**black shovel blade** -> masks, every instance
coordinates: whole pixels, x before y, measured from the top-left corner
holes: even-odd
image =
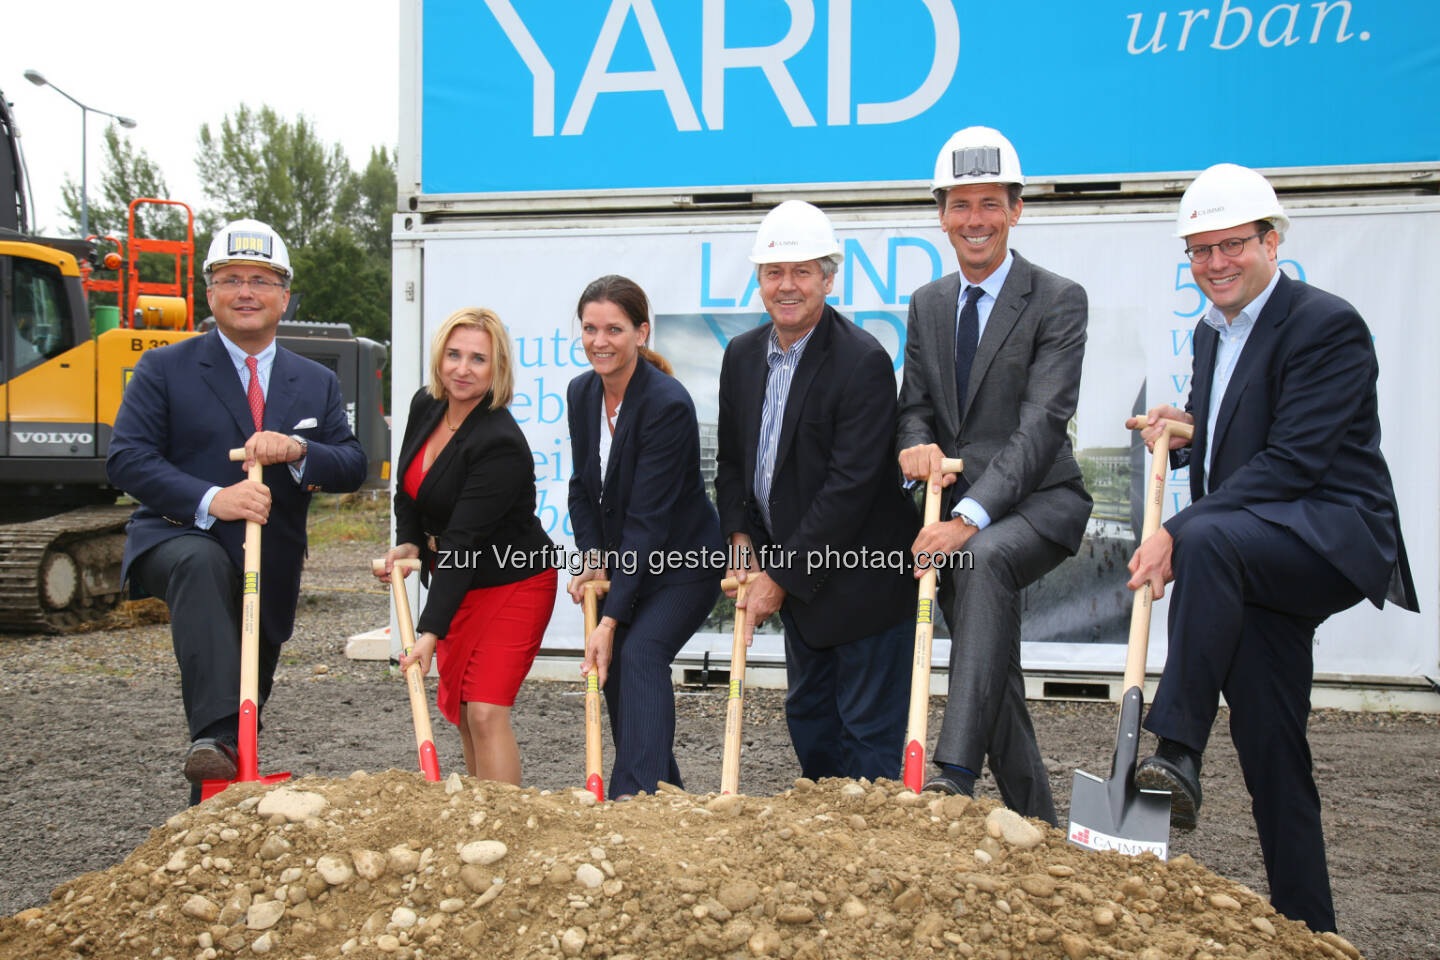
[[[1111,850],[1133,856],[1149,852],[1163,860],[1167,859],[1172,797],[1168,791],[1143,790],[1134,786],[1133,777],[1136,766],[1143,696],[1139,687],[1131,687],[1123,697],[1111,776],[1106,780],[1077,769],[1072,786],[1068,839],[1076,845],[1096,850]]]

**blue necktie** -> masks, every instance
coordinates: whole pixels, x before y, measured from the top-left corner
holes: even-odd
[[[963,422],[971,367],[977,351],[979,334],[979,320],[977,302],[985,291],[977,285],[972,285],[964,292],[965,302],[959,314],[955,351],[955,369],[957,393],[957,407],[959,419]]]

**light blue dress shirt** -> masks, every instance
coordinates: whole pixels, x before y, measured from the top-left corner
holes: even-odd
[[[961,294],[957,301],[956,318],[956,330],[958,338],[959,314],[965,301],[965,292],[972,286],[979,286],[984,292],[976,302],[978,317],[978,337],[982,338],[990,315],[1014,261],[1013,251],[1007,250],[1006,257],[998,268],[978,284],[971,284],[962,277]],[[969,497],[964,497],[956,505],[952,512],[952,517],[963,515],[974,521],[977,529],[983,529],[991,523],[990,515],[979,502]],[[962,404],[965,398],[958,398]]]
[[[1211,463],[1215,446],[1214,440],[1219,411],[1236,365],[1255,323],[1278,283],[1280,272],[1277,268],[1265,289],[1229,322],[1213,303],[1202,318],[1206,324],[1216,331],[1219,337],[1211,386],[1206,435],[1208,439],[1205,460],[1205,492],[1210,492]]]
[[[250,374],[246,360],[249,355],[217,329],[217,333],[239,376],[243,395],[248,397]],[[262,392],[268,401],[268,388],[277,348],[273,339],[261,352],[255,355],[258,375]],[[214,497],[222,488],[218,486],[211,486],[204,495],[195,513],[195,527],[207,531],[216,520],[208,511]],[[304,458],[299,461],[287,465],[292,476],[298,484],[303,476]]]
[[[772,325],[768,343],[767,360],[769,369],[762,412],[761,429],[757,451],[757,460],[753,483],[757,504],[767,530],[772,532],[769,499],[784,413],[793,376],[815,327],[809,330],[786,350],[780,347],[777,332]]]

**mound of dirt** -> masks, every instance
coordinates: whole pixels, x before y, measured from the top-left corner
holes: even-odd
[[[49,904],[0,920],[0,957],[168,958],[182,960],[238,956],[385,958],[652,958],[656,957],[907,958],[940,955],[999,960],[1090,957],[1189,960],[1308,958],[1358,960],[1360,952],[1333,933],[1320,936],[1276,914],[1266,900],[1181,856],[1168,863],[1079,850],[1058,832],[985,801],[912,794],[894,782],[799,781],[776,797],[699,796],[669,788],[622,803],[598,804],[584,791],[554,793],[453,777],[437,785],[416,774],[392,771],[341,780],[306,778],[277,787],[243,783],[171,819],[120,865],[60,885]]]

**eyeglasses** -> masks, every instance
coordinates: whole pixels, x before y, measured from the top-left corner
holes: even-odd
[[[1249,240],[1264,236],[1267,231],[1263,230],[1255,234],[1240,238],[1228,238],[1217,243],[1196,245],[1187,247],[1184,252],[1192,263],[1203,263],[1209,260],[1214,249],[1219,249],[1226,257],[1234,257],[1239,255]]]
[[[257,292],[264,293],[273,288],[278,289],[283,289],[286,283],[282,280],[270,280],[262,278],[243,278],[231,276],[212,281],[211,286],[231,292],[237,292],[243,287],[247,285]]]

